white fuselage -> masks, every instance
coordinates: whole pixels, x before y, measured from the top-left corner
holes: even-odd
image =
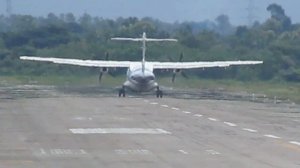
[[[153,67],[149,64],[146,63],[144,69],[142,64],[132,64],[129,69],[128,67],[127,74],[127,79],[125,83],[123,85],[124,87],[137,92],[147,92],[152,90],[158,87],[158,85],[155,81],[155,76],[153,72]]]

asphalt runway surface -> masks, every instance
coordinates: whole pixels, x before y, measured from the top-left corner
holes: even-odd
[[[2,88],[0,92],[0,168],[80,168],[84,167],[89,168],[99,167],[112,168],[129,167],[150,168],[181,168],[185,167],[226,168],[300,168],[300,109],[298,105],[294,105],[221,100],[199,99],[184,99],[168,97],[157,99],[152,95],[136,95],[124,98],[120,98],[112,94],[93,92],[84,92],[64,91],[51,87],[24,87]]]

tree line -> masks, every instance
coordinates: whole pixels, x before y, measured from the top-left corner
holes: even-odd
[[[220,15],[213,21],[173,23],[167,23],[148,17],[139,19],[135,17],[111,19],[107,19],[99,17],[93,17],[88,14],[76,17],[71,13],[56,15],[51,13],[46,17],[36,17],[28,15],[22,15],[0,16],[0,75],[45,75],[49,74],[80,75],[94,74],[98,73],[97,68],[87,68],[27,62],[18,60],[19,55],[31,55],[86,59],[105,59],[105,53],[109,53],[109,59],[116,60],[141,60],[140,44],[110,41],[110,38],[118,36],[127,37],[139,37],[145,31],[149,37],[158,38],[177,38],[179,43],[148,44],[147,59],[159,61],[177,61],[181,53],[185,54],[183,61],[206,61],[239,60],[263,60],[265,64],[256,66],[229,67],[225,70],[221,68],[215,68],[195,70],[189,70],[189,74],[203,78],[224,79],[228,78],[240,80],[271,80],[300,81],[300,25],[292,22],[280,5],[272,4],[265,9],[270,12],[270,17],[262,23],[256,22],[249,26],[235,26],[230,23],[230,18],[225,15]],[[119,69],[112,73],[119,74],[125,70]]]

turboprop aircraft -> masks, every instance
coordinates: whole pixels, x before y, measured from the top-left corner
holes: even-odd
[[[201,68],[218,67],[226,67],[234,65],[247,65],[262,64],[262,61],[226,61],[204,62],[158,62],[146,61],[146,42],[163,42],[161,41],[177,42],[177,39],[161,39],[147,38],[145,31],[141,38],[123,38],[121,37],[111,38],[111,40],[128,41],[142,42],[142,61],[120,61],[98,60],[92,60],[70,59],[62,58],[44,57],[20,56],[20,59],[25,60],[37,61],[50,62],[57,64],[64,64],[81,66],[94,67],[101,67],[101,73],[99,78],[101,78],[103,72],[107,71],[108,68],[117,68],[119,67],[128,68],[127,73],[127,78],[119,91],[119,97],[125,97],[126,90],[129,89],[138,92],[148,92],[156,89],[156,95],[159,99],[163,97],[163,93],[160,89],[158,84],[155,80],[155,76],[153,70],[157,69],[161,69],[165,70],[169,69],[173,70],[174,75],[172,81],[174,81],[175,74],[179,72],[183,69]]]

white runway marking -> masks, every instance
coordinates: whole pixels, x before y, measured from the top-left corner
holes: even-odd
[[[142,100],[145,102],[149,102],[149,100]]]
[[[246,131],[254,133],[259,132],[256,130],[247,128],[243,128],[244,131]]]
[[[181,111],[186,114],[190,114],[192,112],[186,111]]]
[[[183,154],[187,155],[189,153],[183,150],[177,150]]]
[[[212,118],[208,118],[209,120],[214,121],[218,121],[218,119]]]
[[[198,114],[193,115],[196,117],[202,117],[204,115]]]
[[[225,122],[223,123],[232,127],[236,127],[237,125],[233,123],[227,122]]]
[[[275,139],[280,139],[282,138],[274,135],[272,135],[267,134],[263,136]]]
[[[79,128],[75,129],[68,129],[74,134],[171,134],[171,133],[162,129],[153,129],[135,128]]]
[[[172,108],[172,109],[177,111],[181,109],[174,107],[172,107]]]
[[[151,102],[150,104],[155,105],[159,104],[156,102]]]
[[[90,117],[86,118],[88,117],[75,117],[71,119],[74,120],[83,121],[86,120],[94,120]]]
[[[166,105],[160,105],[163,107],[168,108],[170,106]]]
[[[40,153],[43,155],[46,155],[47,154],[45,150],[44,149],[40,149]]]
[[[144,149],[126,149],[128,150],[122,149],[119,149],[115,150],[116,153],[120,155],[148,155],[152,153],[148,150]]]
[[[294,141],[290,141],[289,143],[300,146],[300,142]]]
[[[85,155],[88,153],[85,150],[81,149],[52,149],[46,150],[42,148],[38,153],[36,153],[37,155],[42,156],[72,156],[81,155]]]
[[[212,155],[220,155],[221,153],[211,149],[209,150],[207,150],[205,151]]]

